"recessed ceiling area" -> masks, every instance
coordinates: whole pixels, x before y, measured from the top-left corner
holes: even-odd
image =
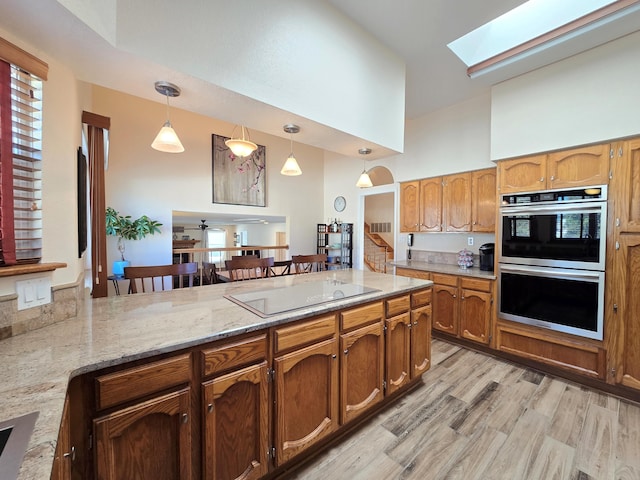
[[[172,220],[173,225],[187,226],[191,227],[200,225],[202,220],[210,227],[219,226],[259,224],[282,224],[286,223],[286,216],[260,215],[246,215],[229,213],[197,212],[173,211]]]

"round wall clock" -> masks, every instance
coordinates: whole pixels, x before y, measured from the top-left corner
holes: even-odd
[[[344,197],[343,196],[339,196],[335,198],[334,203],[334,207],[337,212],[341,212],[345,209],[346,205],[346,201]]]

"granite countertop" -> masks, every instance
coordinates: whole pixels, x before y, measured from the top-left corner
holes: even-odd
[[[399,261],[391,262],[388,264],[397,267],[432,272],[447,274],[458,275],[495,280],[496,276],[494,272],[481,270],[477,267],[466,268],[462,268],[457,265],[438,263],[434,263],[412,260],[407,260],[405,261]]]
[[[106,367],[206,343],[212,341],[309,317],[328,311],[372,301],[390,295],[404,293],[429,285],[433,282],[406,277],[353,270],[342,270],[197,287],[170,291],[86,300],[76,318],[0,341],[0,363],[3,367],[0,376],[0,421],[39,410],[39,415],[19,475],[19,480],[50,477],[63,406],[69,380],[78,375]],[[316,305],[266,318],[261,318],[222,296],[301,284],[314,281],[331,282],[339,281],[367,286],[379,290],[358,296]]]

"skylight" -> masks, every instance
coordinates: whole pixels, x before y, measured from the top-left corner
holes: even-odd
[[[529,0],[523,4],[452,42],[447,45],[468,67],[478,64],[574,21],[580,18],[615,2],[615,0]]]

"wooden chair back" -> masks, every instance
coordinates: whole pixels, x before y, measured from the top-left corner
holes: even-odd
[[[217,273],[217,268],[215,263],[203,262],[202,265],[202,280],[201,284],[204,285],[216,284],[219,280]]]
[[[247,258],[247,256],[242,257],[234,260],[226,260],[225,264],[229,277],[231,281],[238,281],[262,278],[271,277],[271,268],[274,264],[274,260],[273,257],[263,258]]]
[[[179,288],[184,286],[184,276],[188,276],[188,286],[193,288],[193,282],[194,276],[197,272],[199,266],[194,261],[188,263],[153,266],[124,267],[124,277],[130,280],[129,292],[131,293],[163,291],[173,289],[173,276],[179,276]]]
[[[292,264],[294,267],[294,273],[298,274],[316,272],[322,271],[326,269],[327,255],[325,254],[317,254],[313,255],[292,255]]]

